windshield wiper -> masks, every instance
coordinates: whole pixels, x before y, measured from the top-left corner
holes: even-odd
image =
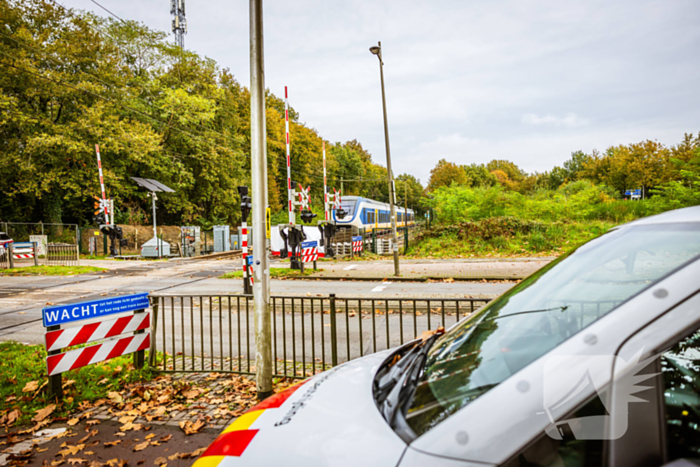
[[[568,309],[568,305],[564,306],[544,309],[524,311],[512,313],[500,316],[489,318],[483,321],[490,321],[518,315],[543,312],[559,310],[562,312]]]
[[[422,346],[414,348],[407,356],[409,361],[405,363],[397,381],[392,388],[380,408],[383,415],[392,428],[407,442],[415,438],[415,435],[406,422],[402,409],[406,402],[411,400],[419,381],[421,373],[426,361],[428,352],[439,335],[436,334],[430,337]],[[415,353],[412,352],[417,349]]]

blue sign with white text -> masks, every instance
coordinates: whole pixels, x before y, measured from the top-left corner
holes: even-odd
[[[309,248],[313,248],[318,246],[318,242],[316,241],[308,241],[306,242],[302,242],[301,247],[302,249]]]
[[[82,320],[149,308],[149,304],[148,293],[135,294],[110,297],[98,300],[46,307],[42,310],[44,327],[59,325]]]
[[[254,256],[251,255],[247,256],[247,264],[250,266],[254,265],[253,264],[253,257]]]

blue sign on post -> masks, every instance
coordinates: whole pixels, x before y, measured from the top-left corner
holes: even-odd
[[[253,257],[252,255],[248,255],[247,258],[247,264],[250,266],[254,265],[253,264]]]
[[[317,247],[318,246],[318,242],[316,241],[305,241],[307,242],[302,242],[301,247],[302,249],[309,248]]]
[[[148,308],[149,304],[148,293],[126,295],[110,297],[98,300],[46,307],[42,310],[44,327],[59,325],[82,320],[94,318]]]

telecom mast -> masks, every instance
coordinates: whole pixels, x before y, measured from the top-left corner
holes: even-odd
[[[184,49],[184,36],[187,32],[187,24],[185,14],[185,0],[171,0],[171,15],[175,15],[172,21],[172,30],[175,35],[175,39],[176,43],[179,47]]]

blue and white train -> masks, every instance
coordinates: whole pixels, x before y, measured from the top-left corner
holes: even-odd
[[[341,207],[346,213],[345,217],[341,219],[336,218],[334,210],[333,216],[338,226],[354,226],[359,228],[363,228],[369,231],[376,229],[385,229],[391,227],[390,210],[389,204],[357,196],[345,196],[341,198]],[[415,222],[414,210],[396,207],[397,217],[397,227],[412,226]]]

